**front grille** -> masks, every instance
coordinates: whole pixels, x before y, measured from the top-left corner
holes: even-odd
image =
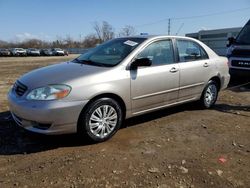
[[[28,89],[27,86],[26,86],[19,81],[16,81],[13,87],[13,91],[19,96],[20,96],[20,97],[24,95],[24,94],[27,90]]]
[[[237,67],[250,68],[250,61],[238,60],[232,60],[231,64],[233,64],[231,65]]]
[[[235,49],[232,51],[232,55],[230,56],[241,57],[250,57],[250,49]]]

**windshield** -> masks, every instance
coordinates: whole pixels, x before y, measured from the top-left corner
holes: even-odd
[[[243,28],[239,34],[236,40],[236,43],[239,44],[249,44],[250,46],[250,19],[248,22]]]
[[[97,66],[103,66],[110,67],[114,66],[118,64],[126,57],[140,44],[144,41],[145,41],[145,38],[117,38],[119,39],[114,39],[104,43],[80,56],[74,60],[73,61],[73,62],[87,64]]]

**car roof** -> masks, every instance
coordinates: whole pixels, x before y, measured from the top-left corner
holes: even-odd
[[[150,39],[154,39],[169,38],[183,39],[196,40],[193,38],[181,36],[165,35],[136,35],[134,36],[120,37],[121,38],[125,38],[129,39],[138,38]]]

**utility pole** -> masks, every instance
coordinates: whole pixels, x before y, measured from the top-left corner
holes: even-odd
[[[168,22],[168,35],[170,35],[171,27],[171,19],[169,17]]]

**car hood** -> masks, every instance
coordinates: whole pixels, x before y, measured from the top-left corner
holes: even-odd
[[[66,84],[76,79],[78,79],[82,77],[85,77],[102,72],[109,69],[104,67],[100,67],[81,64],[70,62],[67,62],[63,63],[49,66],[34,70],[28,73],[27,73],[20,78],[19,77],[19,81],[25,85],[30,89],[41,87],[52,84]]]

